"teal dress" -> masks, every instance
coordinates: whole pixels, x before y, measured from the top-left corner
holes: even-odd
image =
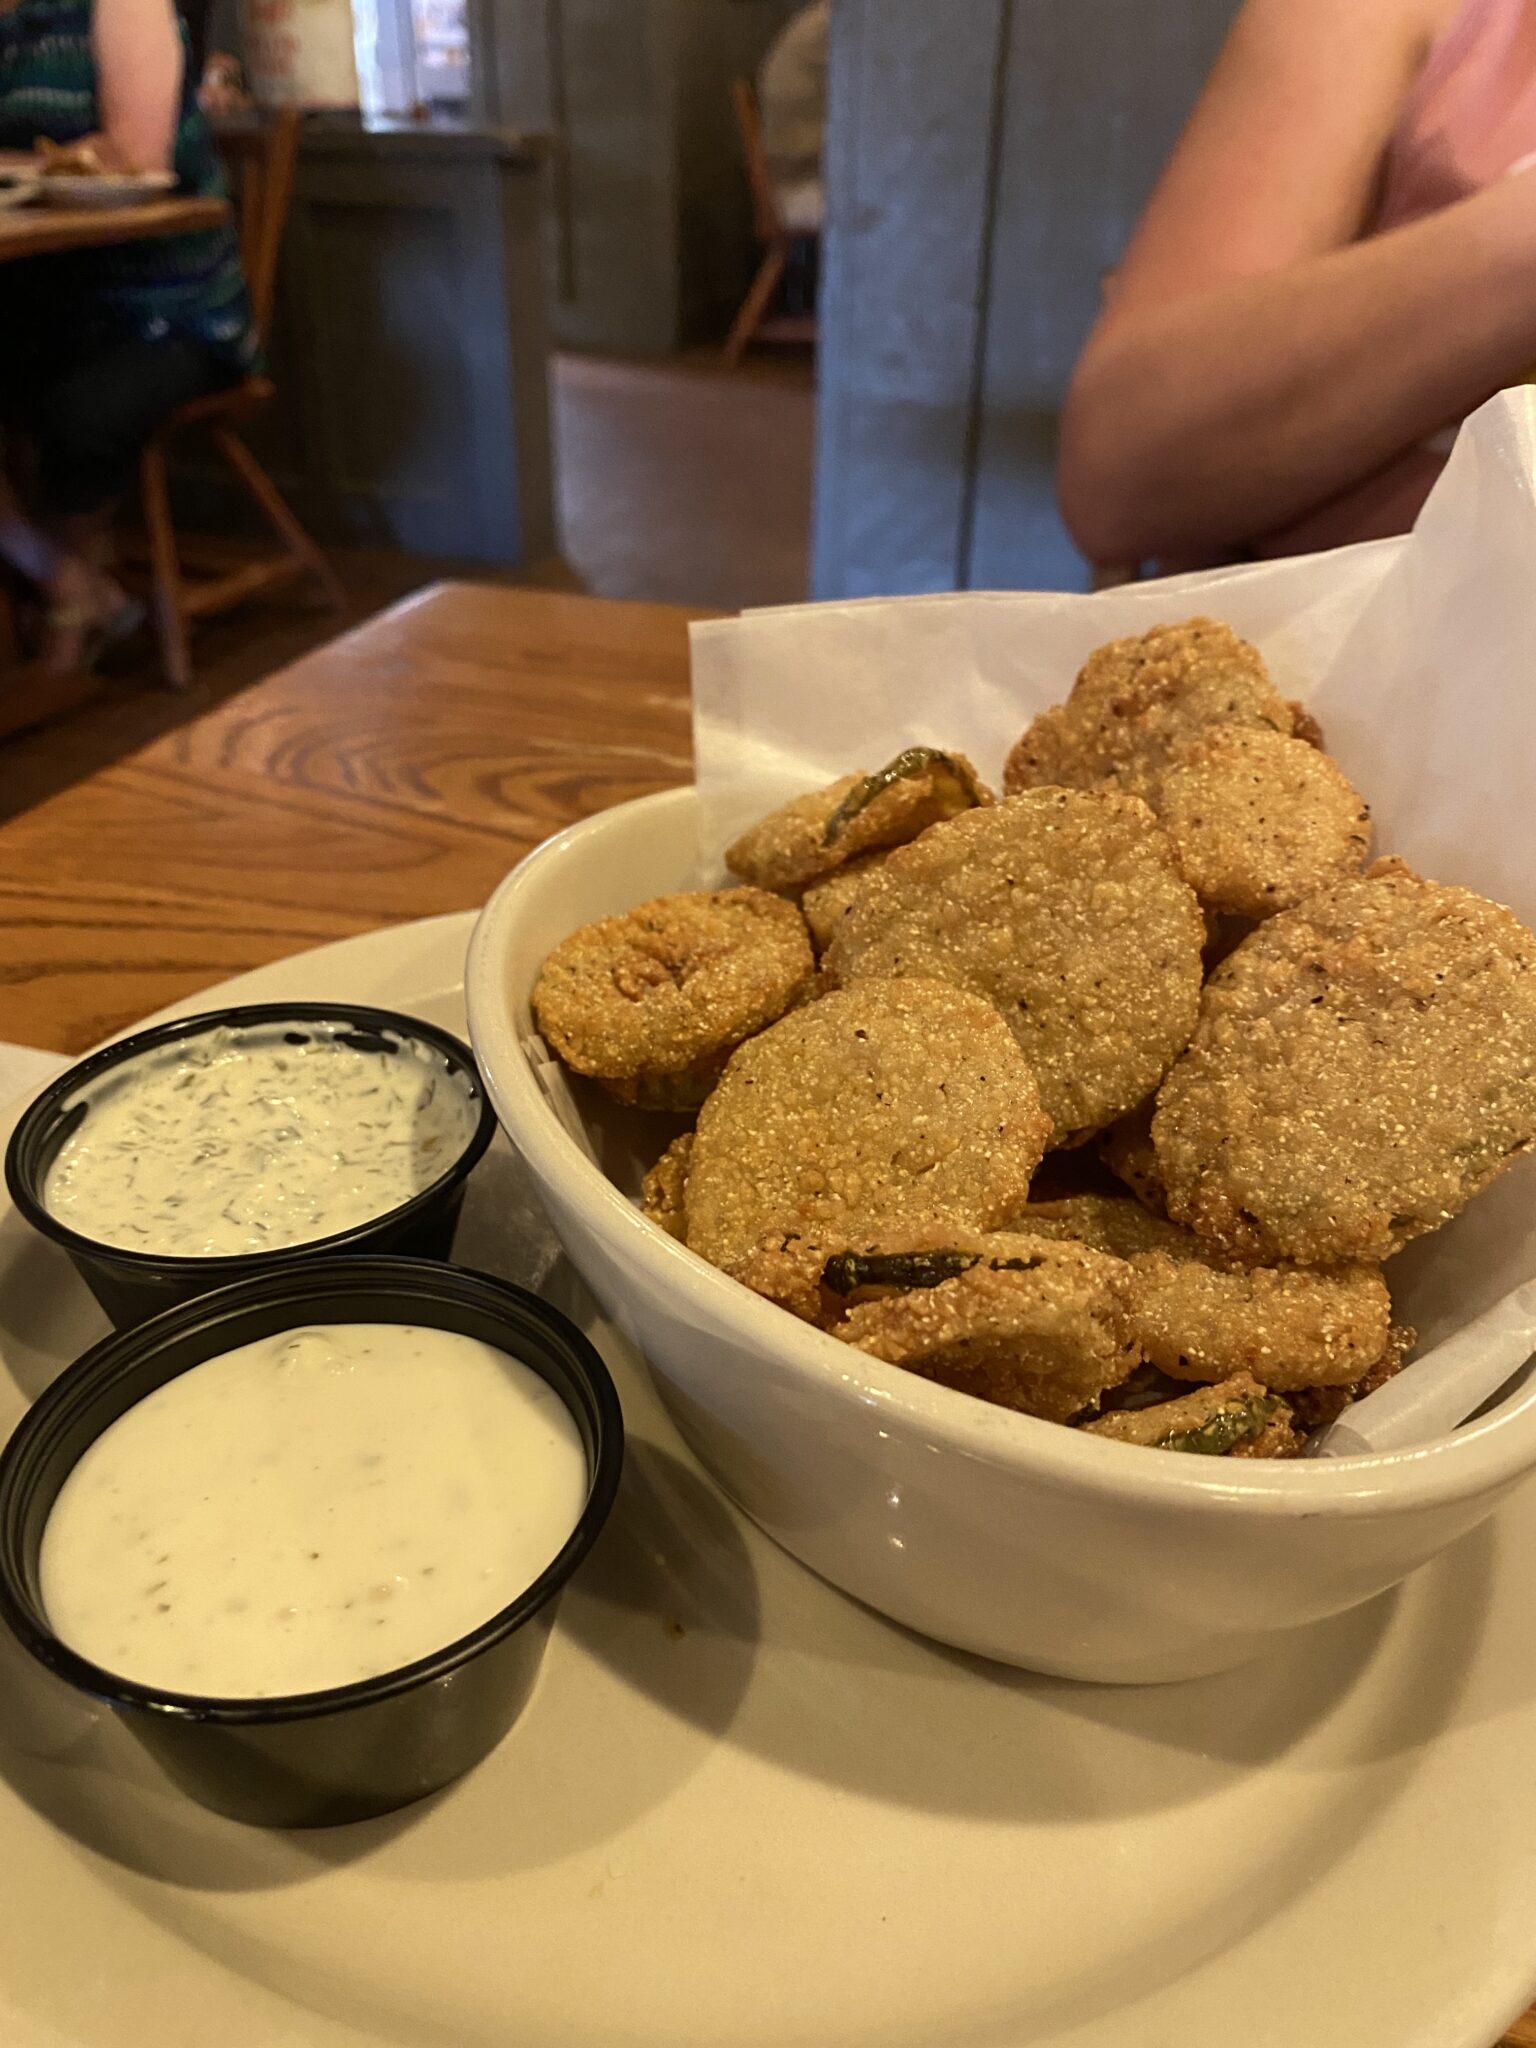
[[[69,350],[175,336],[201,345],[232,378],[255,367],[258,353],[233,226],[0,266],[0,318],[24,317],[39,328],[57,327]],[[20,0],[20,5],[0,16],[0,150],[30,149],[40,136],[63,145],[101,129],[91,37],[92,0]],[[188,195],[225,197],[225,186],[210,131],[196,103],[196,85],[187,55],[174,153],[179,192]]]

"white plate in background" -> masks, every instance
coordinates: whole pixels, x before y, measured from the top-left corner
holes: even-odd
[[[178,181],[175,173],[153,171],[133,174],[102,173],[85,176],[45,175],[41,180],[41,195],[45,203],[64,208],[108,209],[138,204],[167,197],[174,189]]]
[[[1531,1493],[1385,1600],[1312,1631],[1281,1659],[1187,1686],[1105,1690],[1007,1672],[927,1645],[834,1593],[765,1540],[705,1480],[669,1426],[639,1364],[579,1295],[506,1148],[497,1146],[471,1186],[459,1256],[546,1290],[588,1326],[615,1372],[631,1436],[626,1477],[612,1523],[565,1598],[538,1692],[516,1730],[484,1766],[434,1802],[349,1829],[271,1835],[217,1819],[174,1794],[124,1732],[0,1644],[0,2039],[14,2048],[703,2048],[1304,2048],[1487,2048],[1536,1986],[1536,1638],[1528,1623],[1536,1502]],[[375,1001],[461,1028],[466,915],[375,933],[242,977],[179,1008],[287,998]],[[104,1326],[64,1260],[0,1207],[0,1426]]]
[[[31,204],[39,195],[43,181],[40,175],[32,171],[20,170],[0,165],[0,211]]]

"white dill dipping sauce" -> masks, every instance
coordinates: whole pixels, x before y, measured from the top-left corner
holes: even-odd
[[[292,1329],[192,1366],[126,1411],[89,1447],[63,1483],[42,1534],[39,1571],[43,1607],[60,1641],[105,1670],[153,1688],[218,1698],[255,1699],[321,1691],[399,1668],[457,1641],[516,1599],[558,1555],[580,1519],[589,1491],[588,1461],[574,1420],[560,1396],[530,1367],[480,1340],[429,1326],[341,1324]]]
[[[58,1221],[101,1244],[163,1257],[237,1256],[306,1244],[379,1218],[433,1184],[463,1154],[478,1127],[478,1105],[441,1053],[424,1041],[344,1025],[295,1022],[219,1028],[142,1054],[112,1068],[80,1096],[88,1111],[50,1165],[42,1191],[43,1207]]]

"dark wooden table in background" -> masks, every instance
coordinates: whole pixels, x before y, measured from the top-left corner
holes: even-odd
[[[194,723],[0,827],[0,1036],[73,1053],[153,1010],[253,966],[379,925],[477,905],[521,854],[564,825],[621,800],[688,780],[691,770],[686,622],[683,609],[447,584],[413,598]],[[1536,2048],[1536,2008],[1507,2034],[1501,2048]]]
[[[0,262],[204,230],[219,225],[231,216],[229,206],[223,200],[192,197],[150,201],[122,207],[65,207],[36,203],[0,210]]]
[[[686,611],[469,585],[444,585],[420,594],[173,734],[0,826],[0,1038],[75,1052],[153,1010],[258,964],[381,925],[478,905],[521,854],[572,820],[632,796],[688,780],[691,770]]]

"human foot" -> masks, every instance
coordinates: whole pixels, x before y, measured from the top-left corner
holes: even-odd
[[[63,674],[91,667],[105,645],[135,630],[144,618],[144,606],[128,596],[114,578],[75,558],[68,558],[50,580],[38,663],[45,670]]]

